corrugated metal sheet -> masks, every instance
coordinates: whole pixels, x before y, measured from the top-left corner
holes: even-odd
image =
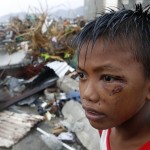
[[[0,112],[0,147],[6,147],[8,148],[14,145],[15,144],[29,132],[31,128],[32,127],[37,123],[40,121],[44,120],[44,117],[42,116],[36,115],[20,114],[13,112],[7,111],[3,111],[5,112]]]
[[[45,66],[47,66],[55,71],[55,72],[60,78],[64,76],[68,71],[73,72],[75,69],[70,66],[65,62],[53,61],[54,62],[47,63],[47,65]]]

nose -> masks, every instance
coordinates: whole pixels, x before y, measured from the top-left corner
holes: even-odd
[[[98,91],[97,86],[96,88],[96,83],[91,82],[93,81],[88,81],[88,83],[82,86],[83,85],[80,85],[81,93],[83,99],[86,100],[90,101],[95,102],[99,101],[99,95],[97,91]]]

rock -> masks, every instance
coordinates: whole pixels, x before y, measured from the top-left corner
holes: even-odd
[[[75,133],[78,138],[83,145],[84,146],[89,150],[98,150],[100,149],[99,142],[100,138],[99,135],[98,130],[94,129],[90,124],[84,113],[84,111],[81,104],[78,102],[74,101],[70,100],[72,101],[68,101],[64,106],[62,110],[62,112],[67,123],[65,123],[67,127],[71,129],[68,130],[74,130]],[[91,139],[95,139],[93,140],[91,142]]]
[[[66,76],[62,78],[61,77],[58,81],[57,79],[57,86],[63,91],[67,93],[67,92],[75,90],[73,91],[79,91],[79,82],[67,76]]]

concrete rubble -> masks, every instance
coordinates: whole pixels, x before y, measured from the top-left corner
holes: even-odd
[[[74,90],[75,91],[79,91],[79,82],[78,82],[67,76],[65,76],[63,77],[58,79],[57,81],[57,85],[62,91],[67,92]]]
[[[63,108],[62,111],[63,115],[66,120],[62,121],[61,123],[65,125],[69,128],[70,131],[75,132],[78,138],[85,147],[89,150],[99,150],[99,135],[97,130],[91,127],[90,123],[89,122],[85,116],[84,110],[83,109],[80,103],[79,103],[75,101],[71,100],[72,101],[67,102]],[[91,139],[95,139],[91,141]]]

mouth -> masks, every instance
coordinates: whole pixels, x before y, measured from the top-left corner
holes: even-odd
[[[93,121],[99,121],[107,117],[106,116],[104,113],[98,112],[93,109],[88,108],[84,108],[86,117],[90,120]]]

